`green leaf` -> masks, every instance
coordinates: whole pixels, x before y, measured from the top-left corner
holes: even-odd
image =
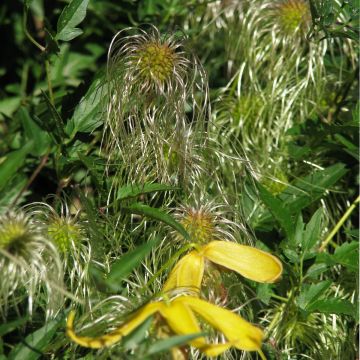
[[[77,132],[81,132],[90,133],[100,126],[102,122],[102,117],[101,102],[105,95],[106,88],[103,84],[103,79],[99,78],[93,82],[84,97],[80,101],[80,102],[76,108],[72,117],[68,122],[65,130],[69,137],[73,138]]]
[[[302,242],[303,249],[305,252],[309,250],[315,246],[318,240],[320,240],[321,226],[322,216],[323,212],[322,208],[319,208],[314,214],[309,222],[306,226],[305,233],[304,231]]]
[[[112,290],[117,291],[121,289],[121,281],[131,273],[133,269],[140,265],[144,258],[149,254],[152,249],[158,242],[158,237],[146,243],[139,246],[135,249],[128,252],[124,255],[111,266],[109,274],[106,280],[106,283]]]
[[[6,97],[5,99],[1,99],[0,102],[0,114],[4,114],[6,116],[10,117],[21,104],[21,97],[17,96],[13,96],[15,97]],[[2,118],[0,115],[0,119]]]
[[[296,224],[294,237],[291,243],[294,246],[292,247],[296,247],[301,244],[303,240],[304,228],[305,225],[304,224],[302,215],[301,212],[298,216],[298,218]]]
[[[24,318],[17,319],[13,321],[6,323],[0,325],[0,337],[1,337],[14,330],[20,327],[26,323],[28,319],[27,317],[22,317]]]
[[[8,356],[9,360],[36,360],[42,356],[41,352],[48,346],[56,331],[59,326],[62,322],[57,320],[52,320],[44,326],[26,337],[24,342],[18,344],[13,348]],[[36,348],[36,351],[32,350]]]
[[[334,255],[332,257],[336,262],[346,267],[350,270],[354,271],[358,271],[359,263],[359,243],[356,241],[355,241],[348,243],[344,243],[340,246],[336,248]]]
[[[338,163],[323,170],[315,171],[311,174],[294,182],[291,186],[287,187],[278,197],[284,202],[284,206],[292,213],[296,214],[302,209],[324,196],[327,191],[331,190],[330,188],[349,171],[346,169],[344,164]]]
[[[131,213],[149,217],[154,219],[165,223],[170,226],[181,234],[185,239],[190,240],[190,236],[189,235],[181,224],[175,220],[172,216],[156,208],[153,208],[147,205],[140,203],[135,203],[123,208],[126,211]]]
[[[17,114],[23,126],[24,130],[24,134],[28,141],[32,140],[34,141],[33,148],[31,154],[37,156],[41,156],[45,154],[50,144],[50,138],[47,132],[41,129],[37,123],[33,121],[27,109],[22,106],[19,110]]]
[[[47,117],[48,121],[48,123],[46,126],[46,130],[53,136],[54,140],[57,144],[62,145],[63,143],[63,139],[65,139],[66,135],[64,131],[64,124],[62,119],[59,113],[51,102],[46,93],[42,91],[42,95],[45,101],[47,107],[51,115]],[[38,119],[38,123],[39,121],[41,122],[42,121]]]
[[[324,263],[316,263],[309,267],[309,268],[306,272],[306,277],[313,278],[311,279],[317,278],[317,277],[328,269],[328,265]]]
[[[33,147],[33,141],[32,141],[25,144],[21,149],[13,151],[7,154],[4,161],[1,161],[3,159],[0,159],[0,190],[4,187],[11,178],[15,175],[19,168],[23,166],[27,155],[32,151]]]
[[[271,297],[272,293],[273,293],[271,284],[258,284],[257,287],[257,298],[258,298],[267,305],[269,304]]]
[[[260,198],[269,209],[275,218],[279,223],[281,227],[285,232],[288,238],[292,239],[294,235],[294,230],[293,221],[291,215],[288,211],[283,202],[277,198],[272,195],[269,191],[260,184],[258,184]]]
[[[28,180],[28,178],[22,173],[17,172],[17,176],[16,174],[6,185],[0,192],[0,207],[9,206],[15,199],[18,195],[20,191],[24,188]],[[18,200],[19,203],[23,202],[25,195],[26,197],[26,192],[24,192],[20,197]],[[1,168],[1,163],[0,165],[0,170]],[[0,172],[1,174],[1,169]]]
[[[327,280],[316,284],[312,284],[302,290],[298,299],[298,306],[304,310],[309,310],[307,309],[310,304],[315,301],[328,289],[332,282],[331,280]]]
[[[203,336],[207,334],[203,332],[199,333],[175,336],[162,340],[158,341],[153,344],[149,346],[146,356],[157,354],[162,352],[167,351],[173,347],[178,347],[186,344],[195,339]]]
[[[156,183],[145,183],[147,184],[139,185],[127,185],[123,187],[121,187],[118,191],[116,199],[119,200],[123,200],[139,196],[139,195],[153,192],[164,191],[179,190],[180,188],[178,187],[167,185]]]
[[[350,301],[342,299],[336,298],[330,299],[317,300],[310,304],[306,310],[312,312],[317,311],[322,313],[331,314],[341,314],[350,315],[354,317],[356,312],[355,307]]]
[[[69,41],[82,34],[82,30],[75,27],[83,21],[86,15],[86,11],[89,1],[90,0],[72,0],[69,5],[64,8],[58,20],[57,27],[57,31],[56,40]]]

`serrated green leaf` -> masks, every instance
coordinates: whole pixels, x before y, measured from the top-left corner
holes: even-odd
[[[89,0],[72,0],[69,5],[64,8],[58,20],[57,29],[56,40],[69,41],[82,34],[82,30],[75,27],[83,21],[86,15],[87,5],[88,7]]]
[[[74,112],[73,116],[68,122],[65,130],[67,134],[71,138],[73,138],[77,132],[81,132],[90,133],[100,126],[102,122],[102,112],[101,103],[106,93],[106,86],[103,85],[103,79],[99,78],[92,83],[84,97],[80,101]]]
[[[23,166],[27,155],[32,151],[34,143],[31,141],[26,144],[20,149],[11,152],[6,155],[4,160],[0,162],[0,190],[4,188],[8,181],[16,174],[17,170]]]
[[[160,210],[141,203],[134,203],[126,207],[123,207],[124,210],[131,213],[149,217],[156,220],[163,222],[170,226],[181,234],[185,239],[190,240],[190,236],[189,235],[181,224],[175,220],[172,216]]]
[[[292,239],[294,235],[294,230],[293,221],[292,217],[290,213],[287,209],[282,201],[275,197],[266,189],[260,184],[258,184],[260,198],[269,209],[282,228],[289,239]]]
[[[328,299],[317,300],[312,303],[308,306],[307,311],[313,312],[316,311],[323,313],[330,314],[341,314],[350,315],[354,317],[356,312],[355,307],[350,301],[336,298]]]
[[[25,341],[18,344],[12,349],[8,357],[9,360],[35,360],[41,357],[41,353],[49,344],[61,322],[57,320],[52,320],[44,326],[36,331],[25,337]],[[36,349],[37,351],[32,350]]]
[[[331,280],[327,280],[316,284],[312,284],[309,286],[304,288],[301,292],[298,299],[298,304],[301,309],[306,310],[311,303],[315,301],[328,289],[332,282]]]
[[[106,280],[106,283],[112,290],[117,291],[121,289],[121,281],[129,275],[134,269],[140,265],[143,260],[151,251],[153,247],[160,241],[156,238],[148,242],[139,246],[135,249],[124,254],[121,258],[111,265],[110,271]]]
[[[203,332],[199,333],[175,336],[162,340],[158,341],[153,344],[149,346],[146,356],[157,354],[162,352],[167,351],[173,347],[176,347],[189,343],[190,341],[203,336],[207,334]]]
[[[119,188],[117,195],[116,200],[123,200],[136,197],[142,194],[144,194],[154,192],[164,191],[179,190],[180,188],[178,187],[167,185],[156,183],[145,183],[147,184],[137,185],[132,185],[132,184]]]

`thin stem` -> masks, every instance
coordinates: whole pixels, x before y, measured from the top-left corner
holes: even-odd
[[[258,351],[259,357],[260,355],[261,360],[267,360],[264,354],[260,348]]]
[[[27,37],[40,51],[45,52],[46,48],[37,42],[28,31],[27,28],[27,18],[28,10],[26,8],[24,9],[23,24],[24,32]]]
[[[45,66],[47,81],[49,96],[50,101],[53,106],[54,104],[54,96],[52,88],[51,75],[50,63],[49,60],[45,60]]]
[[[27,28],[27,22],[28,10],[25,6],[24,11],[23,20],[23,24],[24,32],[27,37],[42,53],[46,53],[46,47],[43,46],[37,42],[29,32]],[[47,82],[50,101],[54,106],[54,97],[52,87],[51,79],[51,75],[50,62],[46,58],[45,63],[45,67]]]
[[[288,299],[284,297],[274,294],[271,294],[271,296],[272,298],[280,300],[284,302],[288,302]]]
[[[338,231],[351,214],[354,209],[356,208],[360,201],[360,194],[347,210],[338,222],[333,229],[322,243],[319,249],[320,252],[324,251],[326,247],[330,242],[331,244],[332,239],[334,236]]]
[[[42,158],[39,165],[37,167],[25,185],[18,194],[13,201],[10,206],[10,207],[14,207],[19,199],[22,195],[29,187],[33,182],[38,175],[46,164],[49,156],[49,152],[47,152]]]

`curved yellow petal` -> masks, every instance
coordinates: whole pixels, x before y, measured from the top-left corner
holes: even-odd
[[[231,342],[230,346],[236,346],[238,349],[251,351],[260,349],[263,336],[263,331],[253,325],[234,313],[228,310],[215,305],[195,297],[185,296],[177,299],[194,311],[214,328],[223,333],[227,339]],[[227,350],[227,345],[225,343],[223,348],[220,345],[217,350],[214,346],[214,351],[223,349],[223,351]],[[211,348],[209,348],[209,352],[211,352]]]
[[[269,283],[275,282],[281,275],[282,271],[282,265],[279,259],[264,251],[248,246],[238,244],[233,242],[221,241],[212,241],[204,247],[204,256],[215,263],[237,272],[247,278],[258,282]]]
[[[165,284],[163,288],[164,292],[180,287],[190,288],[195,291],[199,292],[200,291],[204,270],[204,257],[200,253],[196,251],[192,251],[180,259],[171,272],[168,279]]]
[[[180,302],[175,299],[169,305],[163,304],[160,313],[166,320],[171,329],[177,334],[181,335],[201,333],[200,327],[195,316],[191,310],[184,304]],[[204,337],[198,337],[188,343],[194,346],[200,348],[207,344]]]
[[[80,336],[76,334],[73,327],[75,312],[70,312],[67,319],[67,324],[66,333],[69,338],[76,343],[82,346],[90,348],[96,349],[112,345],[120,340],[124,336],[128,334],[136,328],[147,319],[151,315],[159,310],[162,304],[159,302],[154,302],[146,305],[135,313],[126,323],[115,330],[107,334],[98,337],[94,337]]]

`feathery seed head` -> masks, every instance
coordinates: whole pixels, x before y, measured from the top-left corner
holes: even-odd
[[[90,292],[88,270],[91,260],[91,249],[84,222],[79,219],[80,213],[79,209],[72,210],[65,201],[60,201],[59,205],[56,209],[45,203],[35,203],[28,206],[31,211],[36,222],[48,239],[57,249],[61,256],[63,269],[70,282],[70,289],[73,294],[81,298],[88,298]]]
[[[184,227],[194,241],[201,243],[206,243],[210,241],[213,237],[215,230],[214,220],[214,216],[200,208],[200,209],[189,208],[185,210],[183,218],[179,221]]]
[[[176,210],[174,215],[189,234],[192,242],[202,244],[206,244],[213,240],[222,239],[235,240],[234,234],[239,231],[240,226],[228,218],[234,216],[228,208],[224,205],[219,205],[212,202],[201,204],[195,202],[194,206],[181,206]],[[176,233],[172,234],[177,240],[181,240]]]
[[[107,77],[108,93],[107,116],[104,136],[110,136],[103,143],[106,149],[114,155],[119,151],[123,162],[128,163],[127,155],[128,147],[137,144],[143,145],[148,141],[152,141],[154,131],[158,136],[163,136],[162,142],[168,138],[170,134],[181,130],[190,123],[192,128],[200,125],[202,132],[204,122],[209,116],[209,110],[208,87],[204,70],[194,54],[190,50],[183,35],[177,33],[171,34],[162,34],[152,25],[147,31],[137,28],[130,28],[123,30],[116,34],[111,43],[108,55]]]
[[[124,89],[130,91],[138,89],[144,92],[136,95],[151,96],[151,95],[160,94],[166,97],[173,93],[186,91],[187,83],[192,67],[191,61],[185,49],[184,40],[181,36],[167,34],[161,35],[157,29],[153,25],[148,32],[140,29],[130,28],[119,32],[114,38],[110,47],[108,65],[108,72],[110,76],[115,75],[114,84],[121,82]],[[119,76],[125,77],[121,80]]]
[[[170,77],[174,64],[175,53],[167,44],[163,44],[156,42],[150,42],[143,45],[143,47],[139,49],[137,54],[135,56],[139,68],[144,77],[144,80],[149,82],[153,80],[159,83],[166,81]]]
[[[15,249],[16,246],[21,246],[22,243],[30,242],[35,235],[27,217],[22,214],[17,215],[13,214],[8,214],[0,218],[0,248],[11,249],[9,248]]]
[[[285,33],[290,34],[298,30],[306,30],[311,20],[311,16],[309,7],[306,1],[302,0],[286,0],[276,5],[276,14],[278,15],[279,23]]]
[[[5,319],[9,306],[15,306],[26,299],[28,300],[28,309],[31,316],[34,307],[38,305],[37,295],[40,289],[45,289],[47,297],[46,312],[48,316],[52,316],[59,309],[62,299],[58,292],[54,293],[54,289],[58,290],[62,288],[62,272],[59,255],[56,249],[48,239],[45,231],[33,220],[33,213],[19,210],[13,211],[0,215],[0,268],[2,272],[0,284],[0,313]]]
[[[78,244],[81,240],[82,236],[80,227],[77,223],[72,223],[70,219],[66,218],[57,218],[50,222],[48,226],[48,232],[49,236],[53,241],[56,245],[60,252],[64,253],[68,252],[71,246],[71,243]]]

